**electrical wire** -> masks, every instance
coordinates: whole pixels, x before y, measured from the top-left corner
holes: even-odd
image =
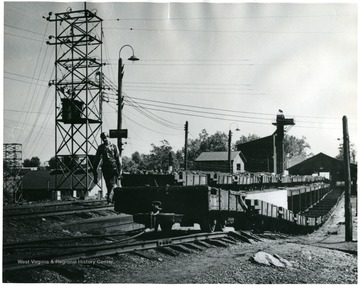
[[[124,101],[128,103],[128,105],[134,108],[135,109],[144,116],[153,121],[157,123],[166,127],[179,130],[182,125],[176,123],[170,122],[170,121],[156,115],[151,112],[147,111],[135,101],[125,93],[123,92],[124,97]],[[105,81],[110,87],[113,91],[117,92],[115,85],[111,82],[112,81],[105,76],[104,75]]]
[[[306,35],[327,34],[345,34],[349,32],[345,30],[343,31],[317,31],[313,30],[307,31],[277,31],[255,30],[214,30],[208,29],[210,30],[200,29],[170,29],[148,28],[139,28],[129,27],[125,28],[125,27],[121,28],[113,27],[104,28],[106,31],[107,29],[137,32],[157,32],[155,33],[164,32],[182,32],[205,33],[232,33],[236,34],[240,33],[261,34],[302,34]]]

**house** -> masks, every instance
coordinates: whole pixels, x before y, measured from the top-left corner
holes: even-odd
[[[28,171],[23,177],[22,182],[22,194],[24,199],[33,201],[40,200],[60,200],[64,198],[76,197],[80,197],[84,198],[90,196],[96,196],[95,192],[99,189],[95,187],[91,177],[89,175],[86,186],[86,174],[76,174],[76,182],[71,182],[71,178],[66,179],[62,185],[58,187],[58,191],[55,190],[55,180],[61,180],[61,178],[66,178],[67,173],[55,175],[54,171],[44,170]]]
[[[225,172],[229,172],[228,151],[219,151],[215,152],[202,152],[199,157],[195,161],[195,168],[200,171],[212,171]],[[232,151],[230,156],[232,169],[232,173],[243,172],[245,171],[245,164],[246,160],[242,153],[238,151]]]

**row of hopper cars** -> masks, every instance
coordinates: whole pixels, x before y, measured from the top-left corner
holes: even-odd
[[[114,194],[114,207],[115,211],[132,215],[135,222],[145,225],[146,228],[151,228],[157,230],[159,225],[162,231],[170,231],[174,223],[180,223],[181,226],[192,226],[196,223],[199,224],[202,231],[207,232],[220,231],[225,226],[231,225],[236,229],[242,229],[277,230],[286,233],[305,233],[315,229],[323,223],[322,218],[311,218],[296,214],[289,210],[260,200],[250,199],[246,199],[246,193],[242,191],[231,190],[203,185],[196,186],[173,186],[153,187],[149,186],[139,187],[130,187],[116,188]],[[329,189],[329,184],[323,183],[317,183],[315,187],[321,189],[325,194]]]
[[[174,180],[177,184],[186,185],[205,185],[214,186],[229,185],[229,184],[242,186],[243,189],[257,189],[280,186],[289,186],[301,184],[309,184],[318,182],[322,182],[326,179],[322,176],[302,175],[304,176],[296,175],[276,175],[268,173],[254,173],[246,172],[233,174],[218,172],[200,172],[182,171],[174,174]]]

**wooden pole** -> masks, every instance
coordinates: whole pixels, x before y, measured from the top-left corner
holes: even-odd
[[[184,159],[184,170],[187,170],[187,161],[188,151],[187,153],[188,145],[188,121],[186,121],[185,126],[185,142]]]
[[[344,170],[345,192],[345,241],[352,241],[352,236],[353,231],[352,224],[352,208],[350,199],[351,193],[351,185],[350,162],[349,139],[348,126],[347,117],[343,115],[343,142],[344,164]]]
[[[124,67],[122,63],[122,60],[119,56],[118,63],[118,95],[117,102],[118,106],[117,121],[117,130],[120,131],[122,127],[122,118],[123,100],[124,100],[122,96],[122,82],[124,71]],[[122,139],[120,135],[117,139],[117,145],[119,150],[120,156],[121,159],[122,151]]]
[[[228,141],[228,169],[229,173],[232,173],[231,155],[231,146],[232,134],[231,130],[229,130]]]

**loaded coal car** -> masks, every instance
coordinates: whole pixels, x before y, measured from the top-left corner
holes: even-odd
[[[245,213],[247,207],[244,200],[245,194],[240,191],[235,191],[206,186],[173,186],[155,187],[145,186],[143,187],[130,187],[116,188],[114,192],[114,207],[115,211],[133,215],[134,221],[143,224],[148,228],[153,228],[157,229],[159,225],[163,231],[169,231],[174,223],[180,223],[181,226],[192,226],[197,222],[203,231],[212,232],[216,230],[221,230],[227,223],[236,223]]]

